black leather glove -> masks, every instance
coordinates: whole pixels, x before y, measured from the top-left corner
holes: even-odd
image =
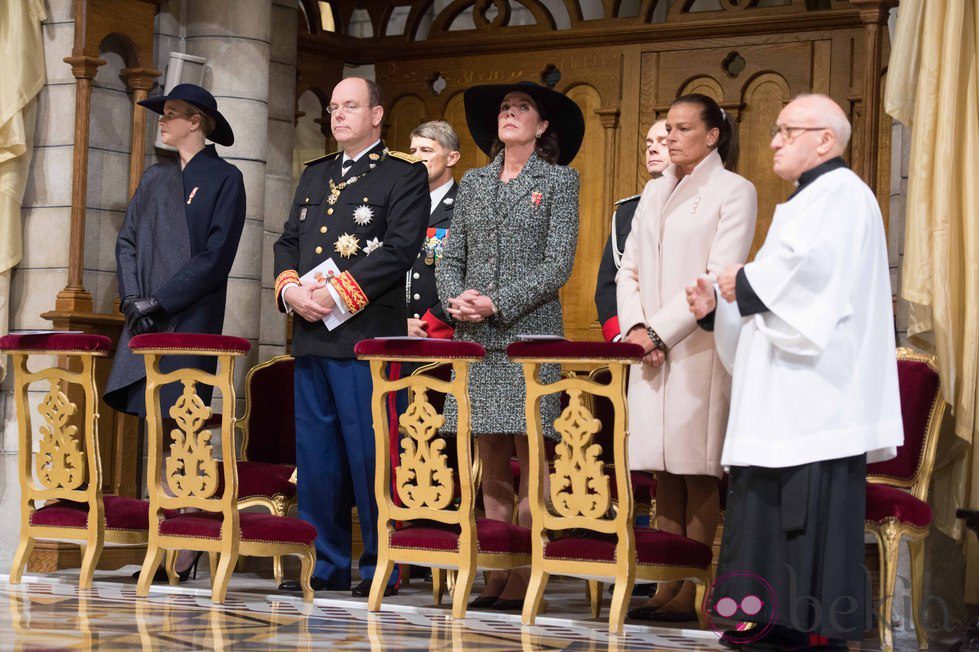
[[[133,321],[130,327],[131,332],[135,335],[140,335],[146,333],[155,332],[159,330],[158,324],[152,315],[137,318]]]
[[[126,317],[128,322],[133,310],[133,302],[137,297],[134,295],[128,295],[122,299],[120,305],[120,310]]]
[[[153,315],[161,311],[160,305],[153,296],[141,298],[131,298],[127,305],[128,309],[127,316],[127,324],[132,333],[137,335],[157,330],[157,325]]]

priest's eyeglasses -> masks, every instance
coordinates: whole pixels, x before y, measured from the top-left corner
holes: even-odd
[[[349,114],[355,114],[366,108],[372,108],[364,105],[359,105],[349,102],[342,105],[336,105],[332,104],[326,107],[326,112],[332,115]]]
[[[779,134],[784,141],[790,141],[794,136],[793,132],[806,131],[821,131],[829,128],[827,127],[807,127],[783,125],[776,124],[771,127],[770,132],[771,138],[773,138]]]

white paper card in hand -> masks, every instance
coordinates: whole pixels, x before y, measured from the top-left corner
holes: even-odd
[[[329,258],[318,265],[302,276],[300,280],[302,284],[317,282],[328,284],[330,279],[339,276],[340,272],[337,266],[333,260]],[[322,320],[328,330],[332,331],[351,317],[352,313],[343,311],[338,305]]]
[[[518,334],[515,338],[519,341],[531,342],[540,341],[566,341],[566,337],[547,334]]]

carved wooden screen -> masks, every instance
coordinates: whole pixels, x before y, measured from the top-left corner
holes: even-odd
[[[357,40],[342,30],[354,5],[351,0],[335,0],[341,33],[300,37],[300,58],[305,42],[316,42],[316,52],[331,50],[339,57],[375,64],[376,78],[394,103],[388,105],[388,142],[403,149],[410,122],[424,118],[449,120],[460,134],[463,154],[455,175],[489,162],[468,136],[461,93],[471,85],[527,80],[547,84],[568,95],[582,108],[586,122],[586,141],[573,165],[581,173],[580,232],[572,276],[561,294],[567,335],[572,338],[601,339],[592,297],[598,264],[609,229],[614,200],[640,192],[648,179],[643,164],[643,140],[650,123],[665,115],[671,101],[684,92],[701,92],[713,97],[739,121],[741,156],[737,171],[756,184],[759,197],[759,216],[752,256],[764,238],[775,206],[790,194],[792,186],[772,174],[769,129],[784,104],[800,92],[827,92],[850,116],[855,128],[847,160],[887,199],[888,184],[872,177],[889,178],[889,159],[882,154],[871,175],[864,170],[864,141],[870,119],[864,112],[866,70],[882,68],[872,45],[887,15],[888,0],[788,0],[782,3],[722,0],[643,0],[637,4],[606,0],[462,0],[434,5],[430,0],[395,0],[373,3],[368,9],[376,38]],[[871,147],[882,153],[889,151],[890,131],[884,127]],[[410,6],[407,18],[394,28],[395,6]],[[878,115],[879,97],[875,97],[872,114]]]

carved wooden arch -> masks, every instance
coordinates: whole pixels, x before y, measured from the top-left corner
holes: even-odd
[[[472,7],[473,15],[473,21],[477,30],[487,30],[508,26],[511,9],[509,0],[454,0],[451,4],[441,11],[435,18],[429,30],[429,35],[448,33],[450,27],[454,20],[466,10]],[[548,8],[538,0],[514,0],[528,10],[535,19],[535,27],[542,30],[556,30],[556,21]],[[484,14],[489,8],[494,6],[498,9],[498,15],[490,22],[485,19]]]
[[[714,77],[707,75],[696,75],[687,80],[679,86],[675,98],[676,99],[682,96],[694,93],[698,93],[709,96],[717,102],[722,104],[724,97],[724,92],[720,83]],[[705,90],[710,92],[704,92]]]
[[[431,108],[422,97],[413,93],[403,93],[389,104],[390,108],[385,114],[384,123],[385,134],[384,139],[387,145],[393,149],[407,151],[410,144],[410,134],[418,125],[427,120],[431,114]],[[407,120],[408,124],[402,124],[403,120]]]

